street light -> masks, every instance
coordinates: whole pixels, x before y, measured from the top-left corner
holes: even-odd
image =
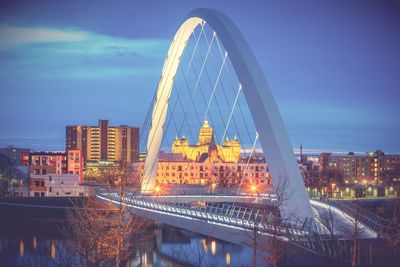
[[[160,192],[160,188],[161,187],[157,186],[155,188],[156,193],[158,194]]]

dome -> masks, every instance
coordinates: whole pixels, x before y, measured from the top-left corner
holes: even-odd
[[[231,144],[231,142],[227,136],[226,139],[223,145],[226,146],[230,146]]]
[[[231,145],[238,146],[240,146],[239,140],[238,140],[236,135],[235,135],[233,140],[231,141]]]
[[[202,129],[201,127],[199,133],[199,137],[198,144],[200,145],[209,144],[213,142],[213,130],[210,126],[207,119],[206,121],[205,119]]]

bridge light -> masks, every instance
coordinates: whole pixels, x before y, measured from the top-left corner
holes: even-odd
[[[257,188],[256,185],[251,185],[250,190],[253,192],[255,192]]]

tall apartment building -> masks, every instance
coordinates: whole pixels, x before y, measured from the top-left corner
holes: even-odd
[[[108,120],[99,120],[98,126],[86,126],[78,125],[66,127],[66,150],[77,149],[81,150],[85,162],[95,162],[106,161],[130,163],[139,161],[139,128],[123,125],[116,127],[108,125]]]

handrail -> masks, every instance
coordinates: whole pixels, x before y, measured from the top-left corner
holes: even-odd
[[[263,210],[252,208],[234,205],[215,203],[205,203],[204,207],[193,206],[185,203],[176,203],[163,201],[159,198],[150,196],[135,196],[132,194],[128,194],[121,199],[117,193],[100,189],[96,189],[96,195],[101,195],[106,198],[122,204],[126,203],[134,207],[145,208],[160,211],[174,215],[180,215],[227,225],[239,227],[243,229],[252,231],[256,230],[261,233],[278,235],[282,239],[286,239],[295,244],[315,253],[346,262],[350,261],[348,250],[346,247],[347,240],[343,240],[329,235],[319,233],[315,225],[311,220],[302,222],[296,218],[289,222],[281,222],[275,223],[276,218],[272,211],[267,213]]]
[[[355,218],[360,222],[375,232],[379,235],[385,234],[393,230],[390,226],[390,221],[364,208],[349,201],[344,201],[342,200],[323,198],[324,197],[315,198],[313,199],[322,202],[335,207],[354,218]]]

